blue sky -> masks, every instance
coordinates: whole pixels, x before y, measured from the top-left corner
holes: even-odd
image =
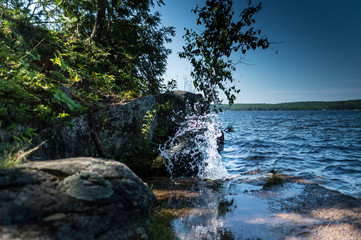
[[[329,101],[361,99],[361,0],[356,0],[265,0],[262,11],[256,15],[256,25],[270,40],[279,43],[272,46],[278,53],[271,49],[251,51],[245,56],[247,63],[238,65],[234,77],[237,81],[236,85],[241,91],[237,96],[236,102],[245,103],[274,103],[298,101]],[[181,51],[184,44],[182,37],[184,33],[184,27],[196,29],[196,16],[190,11],[196,4],[203,5],[205,1],[177,0],[167,0],[166,5],[156,9],[161,13],[163,25],[176,27],[176,36],[171,44],[167,45],[173,52],[168,59],[168,68],[164,77],[166,80],[177,79],[179,90],[192,90],[192,80],[190,76],[191,67],[187,61],[178,57],[177,52]],[[234,6],[241,10],[247,0],[235,0]]]

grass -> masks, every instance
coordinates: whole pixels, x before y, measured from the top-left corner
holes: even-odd
[[[169,210],[164,208],[160,208],[160,209],[155,210],[150,227],[150,240],[171,240],[176,239],[176,238],[171,222],[174,218],[173,212]]]
[[[14,167],[20,164],[24,161],[25,155],[24,156],[25,151],[25,147],[21,144],[18,143],[14,144],[8,144],[2,147],[1,151],[0,162],[0,169],[5,168],[9,168]]]
[[[7,168],[15,167],[21,164],[26,161],[26,157],[39,148],[44,142],[39,145],[29,150],[26,150],[28,146],[28,144],[16,143],[10,144],[6,144],[3,146],[1,146],[0,153],[0,169]]]

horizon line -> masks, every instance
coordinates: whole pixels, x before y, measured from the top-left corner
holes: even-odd
[[[361,101],[361,97],[360,99],[341,100],[333,100],[329,101],[313,100],[297,101],[284,102],[274,103],[244,103],[236,102],[231,105],[238,104],[261,104],[274,105],[279,104],[296,103],[303,103],[320,102],[324,102],[322,103],[329,102],[339,102],[356,101]],[[223,103],[219,105],[229,105],[229,103]]]

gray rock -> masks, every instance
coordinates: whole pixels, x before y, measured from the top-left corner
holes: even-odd
[[[43,161],[27,163],[17,168],[0,170],[0,239],[106,239],[147,239],[147,224],[150,220],[151,214],[156,198],[146,185],[125,165],[116,161],[92,158],[72,158],[52,161]]]
[[[156,102],[154,96],[149,96],[131,102],[124,105],[114,105],[108,106],[93,114],[91,121],[92,129],[91,128],[92,135],[97,147],[100,156],[116,159],[126,159],[132,155],[134,147],[141,145],[143,142],[144,137],[142,133],[143,119],[147,112]],[[156,123],[156,122],[152,122],[152,130]]]
[[[38,138],[34,143],[38,144],[43,141],[46,141],[37,151],[32,154],[30,158],[34,160],[44,160],[65,158],[72,157],[83,157],[90,156],[95,157],[99,155],[93,140],[91,136],[91,131],[87,114],[83,115],[74,119],[66,126],[62,125],[57,125],[46,129],[41,132]]]

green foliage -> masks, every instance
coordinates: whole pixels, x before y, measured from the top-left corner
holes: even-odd
[[[348,101],[344,101],[322,102],[296,102],[276,104],[233,104],[232,106],[226,105],[222,105],[220,109],[231,111],[268,111],[291,110],[361,110],[361,100],[350,100]]]
[[[11,129],[16,126],[17,121],[25,120],[30,118],[29,111],[30,113],[32,109],[30,103],[37,100],[35,96],[25,91],[22,87],[15,83],[4,80],[0,80],[0,119],[1,127]]]
[[[266,49],[270,46],[268,39],[260,35],[262,31],[254,29],[255,20],[253,16],[261,10],[261,4],[254,6],[250,2],[248,7],[239,14],[233,11],[233,0],[207,0],[204,7],[197,6],[193,11],[198,16],[197,25],[202,25],[203,31],[197,31],[190,29],[186,29],[186,33],[184,36],[186,44],[179,56],[189,60],[193,68],[191,75],[194,79],[194,85],[196,89],[203,92],[205,98],[210,102],[214,101],[218,105],[218,91],[220,90],[224,92],[230,104],[234,103],[235,97],[234,93],[240,92],[233,86],[228,87],[228,83],[234,83],[232,73],[235,69],[236,62],[232,59],[232,54],[239,52],[241,56],[250,50],[254,50],[258,48]]]
[[[165,48],[164,44],[171,41],[170,37],[175,35],[173,27],[160,27],[160,16],[158,12],[152,12],[150,8],[154,6],[154,1],[148,0],[132,0],[116,1],[98,0],[96,1],[56,1],[56,5],[61,11],[66,13],[67,17],[62,18],[63,23],[62,26],[64,33],[76,39],[83,39],[95,44],[90,45],[96,46],[108,54],[102,55],[102,59],[92,62],[95,64],[94,69],[100,68],[111,75],[115,76],[115,83],[121,90],[126,91],[137,89],[141,94],[158,93],[162,86],[162,76],[165,71],[167,55],[171,52]],[[164,4],[163,1],[157,1],[158,4]]]
[[[84,113],[87,109],[98,108],[105,104],[138,97],[150,93],[157,93],[163,90],[162,77],[166,64],[166,58],[170,51],[164,47],[165,43],[171,41],[170,37],[174,35],[174,29],[170,27],[161,27],[160,22],[160,14],[152,11],[155,1],[150,0],[122,1],[90,0],[80,1],[45,0],[38,1],[16,0],[0,0],[0,128],[13,129],[19,124],[27,124],[45,127],[50,124],[63,122]],[[101,20],[107,23],[102,27],[102,33],[96,41],[92,37],[94,28]],[[100,6],[106,8],[107,14],[104,19],[97,19]],[[162,0],[158,0],[157,4],[164,4]]]
[[[30,144],[31,142],[31,138],[35,136],[37,136],[36,130],[32,128],[27,128],[24,132],[24,134],[17,136],[13,136],[13,139],[18,142],[22,144],[28,143]]]
[[[152,221],[150,227],[150,239],[153,240],[169,240],[176,239],[176,237],[174,231],[172,227],[171,222],[174,218],[174,217],[171,211],[164,209],[159,209],[161,210],[156,210],[153,216]]]
[[[156,118],[157,114],[161,111],[166,111],[172,109],[172,107],[170,103],[168,102],[164,104],[159,104],[157,103],[153,105],[152,106],[151,110],[148,110],[143,118],[143,122],[145,122],[142,127],[142,133],[144,137],[145,140],[148,141],[151,131],[151,127],[153,123]]]
[[[39,69],[33,62],[38,61],[39,57],[38,47],[42,41],[37,42],[32,39],[25,39],[21,32],[23,25],[14,22],[10,20],[4,20],[0,26],[0,34],[2,45],[0,52],[0,108],[0,116],[2,120],[1,128],[11,129],[21,123],[25,123],[28,121],[45,120],[49,122],[56,119],[57,112],[52,101],[52,91],[54,87],[54,82]],[[46,118],[44,111],[39,112],[41,105],[43,110],[48,109]],[[30,46],[34,43],[34,47]]]
[[[65,103],[71,111],[78,109],[82,107],[81,105],[77,103],[60,90],[56,89],[58,90],[55,90],[54,97],[57,101]]]

